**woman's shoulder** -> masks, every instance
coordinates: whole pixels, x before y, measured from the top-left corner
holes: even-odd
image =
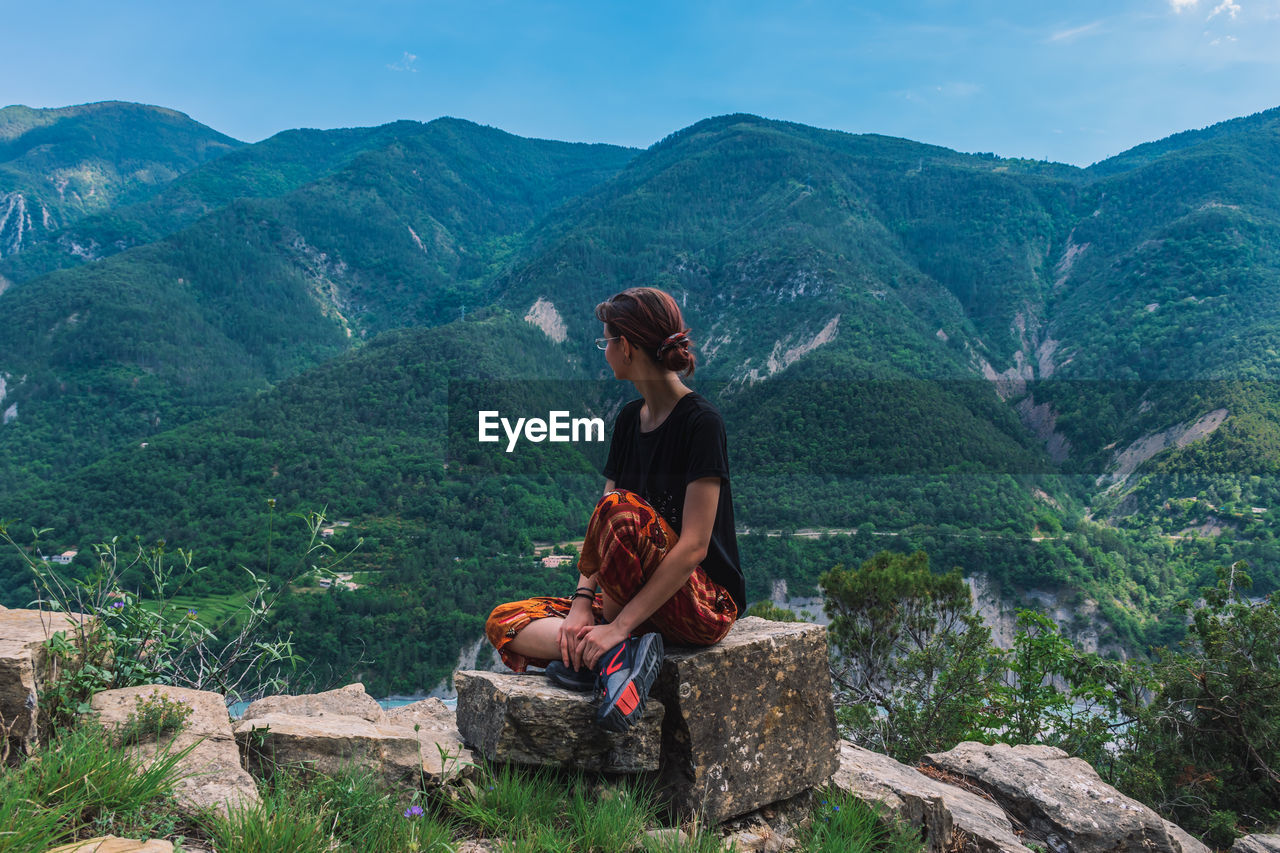
[[[722,431],[724,427],[724,421],[718,409],[708,400],[695,392],[691,392],[681,399],[682,420],[685,427],[710,426]]]

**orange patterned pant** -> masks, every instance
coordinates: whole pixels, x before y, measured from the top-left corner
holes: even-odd
[[[622,605],[631,600],[645,584],[679,538],[664,519],[636,493],[616,489],[603,496],[590,519],[577,571],[595,580],[605,596]],[[737,618],[737,608],[728,591],[711,580],[699,565],[684,585],[641,626],[639,633],[658,631],[673,645],[710,646],[723,638]],[[540,597],[498,605],[486,621],[486,636],[512,671],[523,672],[528,665],[546,666],[547,660],[526,657],[505,648],[533,619],[566,617],[573,598]],[[597,623],[603,622],[602,596],[598,593],[592,607]]]

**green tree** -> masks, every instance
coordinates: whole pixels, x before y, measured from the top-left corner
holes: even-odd
[[[913,762],[926,752],[948,748],[957,742],[980,735],[982,709],[998,678],[997,654],[990,642],[990,633],[973,610],[970,593],[958,569],[942,575],[930,571],[927,554],[879,552],[854,570],[838,565],[820,578],[834,648],[833,675],[839,696],[838,718],[847,736],[869,748],[883,751],[903,761]]]
[[[1204,591],[1204,604],[1194,610],[1186,639],[1179,650],[1160,650],[1152,670],[1158,687],[1151,703],[1140,709],[1123,757],[1129,763],[1121,785],[1180,825],[1204,837],[1213,846],[1226,847],[1240,831],[1257,832],[1280,821],[1280,654],[1280,610],[1274,594],[1265,600],[1253,602],[1243,593],[1252,585],[1242,562],[1220,571],[1218,585]]]

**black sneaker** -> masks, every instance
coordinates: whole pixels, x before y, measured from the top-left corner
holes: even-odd
[[[637,638],[628,638],[608,651],[597,664],[597,687],[601,701],[596,717],[597,724],[608,731],[622,732],[632,727],[642,716],[649,691],[658,674],[664,654],[663,640],[659,633],[649,633]]]
[[[563,688],[575,691],[586,692],[594,689],[596,681],[596,674],[594,670],[584,667],[576,670],[565,666],[562,662],[553,660],[545,668],[545,675],[553,683]]]

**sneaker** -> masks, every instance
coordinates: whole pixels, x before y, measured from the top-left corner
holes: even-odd
[[[609,650],[597,664],[597,687],[601,701],[596,717],[597,724],[608,731],[622,732],[632,727],[641,718],[649,691],[658,674],[664,653],[663,639],[659,633],[648,633],[639,638],[631,637]]]
[[[594,670],[585,667],[580,669],[571,669],[559,661],[553,660],[545,666],[545,675],[553,683],[563,688],[581,692],[586,692],[594,689],[596,681],[596,674]]]

